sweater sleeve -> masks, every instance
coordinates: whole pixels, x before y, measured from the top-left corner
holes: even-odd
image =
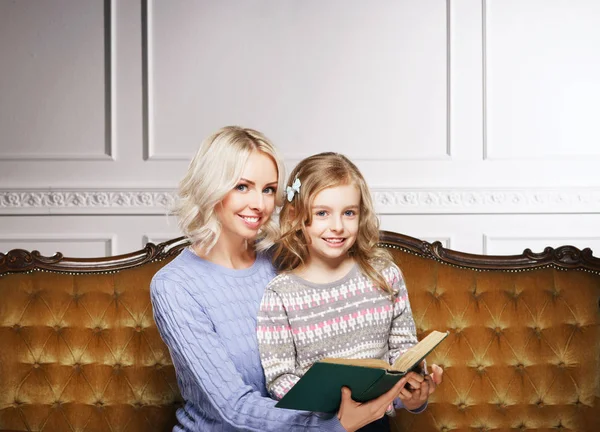
[[[260,357],[265,375],[267,390],[272,397],[279,400],[299,381],[300,377],[295,373],[296,357],[296,352],[290,324],[282,299],[269,285],[265,291],[259,310],[258,317],[257,334]]]
[[[189,401],[201,408],[210,403],[210,409],[218,414],[230,430],[258,432],[283,431],[345,431],[336,416],[325,418],[312,413],[275,408],[273,400],[264,397],[244,382],[241,375],[231,360],[218,334],[214,331],[213,324],[203,309],[183,286],[176,282],[155,277],[151,284],[151,297],[155,320],[161,335],[175,361],[176,368],[185,368],[183,372],[191,376],[192,384],[198,387],[190,395],[203,399]]]
[[[394,292],[393,301],[394,302],[392,323],[389,338],[389,363],[393,364],[401,355],[418,342],[416,334],[416,328],[411,309],[407,291],[404,279],[400,270],[394,263],[387,270],[389,273],[388,279]]]
[[[393,302],[394,300],[393,319],[389,339],[389,361],[392,365],[396,359],[418,342],[416,334],[416,328],[409,300],[406,285],[401,270],[393,263],[388,269],[390,276],[390,284],[394,292]],[[395,409],[405,408],[402,401],[397,397],[394,402]],[[425,410],[427,406],[427,401],[422,406],[410,412],[414,413],[420,413]]]

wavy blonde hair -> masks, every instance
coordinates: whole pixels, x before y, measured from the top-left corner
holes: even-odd
[[[375,213],[370,191],[364,178],[357,167],[346,157],[337,153],[326,152],[311,156],[301,161],[291,173],[287,183],[290,187],[297,178],[301,181],[300,192],[295,194],[291,202],[285,200],[279,216],[282,235],[276,243],[273,259],[274,264],[279,271],[290,271],[305,263],[309,253],[307,244],[310,240],[305,228],[313,222],[311,209],[315,196],[324,189],[352,184],[358,188],[361,196],[358,233],[354,244],[348,252],[355,260],[364,274],[383,290],[391,294],[393,290],[380,272],[384,264],[392,262],[391,256],[387,251],[377,246],[379,239],[379,221]]]
[[[177,217],[179,227],[188,239],[205,253],[209,253],[216,243],[221,233],[221,225],[214,209],[238,183],[250,155],[257,151],[269,156],[277,166],[278,182],[275,198],[275,206],[281,206],[285,167],[274,145],[261,133],[252,129],[235,126],[226,126],[204,140],[189,165],[187,172],[180,182],[176,199],[170,213]],[[270,218],[260,230],[255,245],[257,251],[265,250],[272,246],[279,235],[278,224]]]

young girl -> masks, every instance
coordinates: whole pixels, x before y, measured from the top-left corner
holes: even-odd
[[[284,204],[280,214],[281,238],[276,244],[273,260],[279,273],[267,286],[259,310],[257,330],[259,349],[268,391],[273,398],[281,399],[313,364],[325,357],[348,358],[379,358],[393,363],[402,353],[417,343],[415,326],[402,273],[385,250],[376,246],[379,240],[379,228],[368,187],[358,168],[342,154],[322,153],[302,160],[290,175]],[[403,390],[391,411],[400,406],[420,412],[437,382],[441,382],[441,369],[435,367],[436,381],[426,380],[419,374],[411,373],[410,382],[415,391]],[[385,417],[376,424],[371,424],[369,430],[389,430],[388,421]]]

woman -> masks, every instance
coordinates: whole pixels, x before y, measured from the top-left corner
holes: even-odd
[[[274,408],[275,402],[267,397],[256,337],[257,312],[265,287],[275,275],[270,259],[264,252],[271,246],[278,233],[277,227],[270,217],[281,200],[284,169],[273,145],[258,131],[227,126],[206,139],[201,145],[179,187],[179,199],[174,211],[181,229],[191,242],[191,246],[156,274],[151,282],[151,296],[155,319],[162,337],[169,348],[176,369],[179,387],[186,404],[176,412],[179,424],[175,431],[333,431],[353,431],[383,416],[387,408],[407,382],[416,387],[423,386],[428,395],[433,389],[418,374],[402,380],[391,391],[363,405],[352,401],[348,388],[342,391],[342,404],[336,417]]]

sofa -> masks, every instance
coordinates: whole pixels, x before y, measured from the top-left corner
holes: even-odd
[[[389,249],[405,276],[419,337],[433,330],[450,331],[450,335],[427,359],[444,367],[444,382],[431,397],[426,412],[416,415],[400,410],[393,419],[394,431],[444,432],[451,431],[600,431],[600,259],[593,257],[591,250],[566,246],[534,253],[527,248],[522,255],[488,256],[467,254],[446,249],[438,242],[430,243],[396,233],[381,232],[381,245]],[[42,256],[36,251],[13,250],[0,256],[0,431],[169,431],[175,423],[175,410],[182,404],[170,355],[154,324],[148,289],[153,274],[187,246],[182,238],[156,245],[150,243],[142,250],[121,256],[93,259]]]

